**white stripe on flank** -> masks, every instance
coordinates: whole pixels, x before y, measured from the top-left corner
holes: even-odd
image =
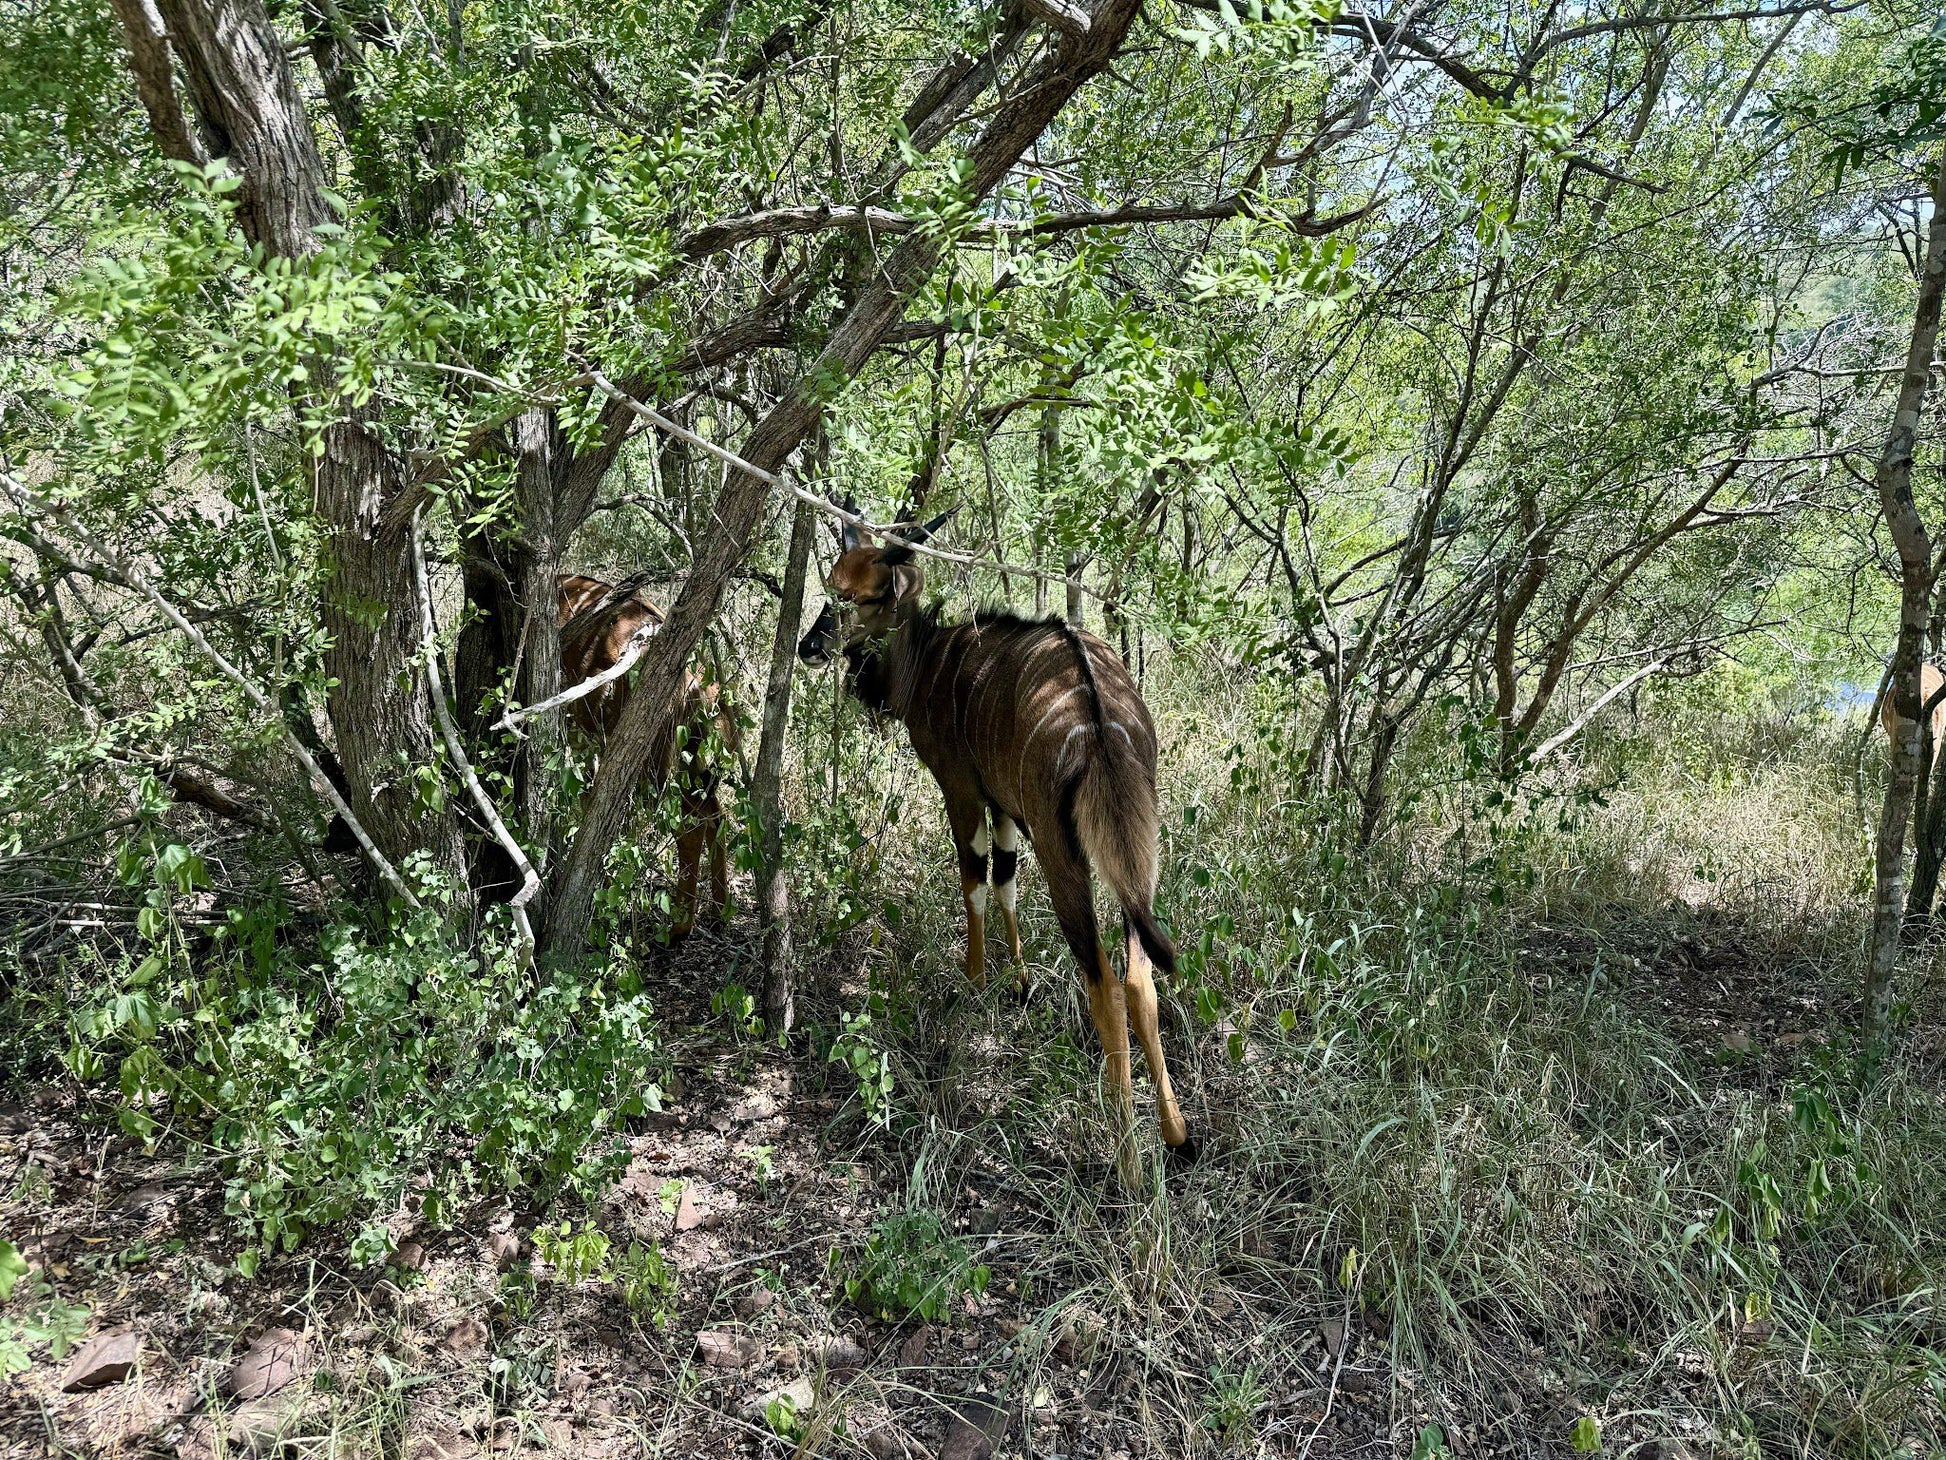
[[[1054,763],[1054,771],[1058,776],[1074,737],[1093,727],[1085,723],[1071,727],[1061,746]]]

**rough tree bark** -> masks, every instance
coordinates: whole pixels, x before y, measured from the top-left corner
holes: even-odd
[[[548,927],[547,948],[557,956],[576,956],[586,945],[606,857],[625,826],[634,788],[654,745],[672,715],[683,669],[715,614],[732,571],[748,552],[769,493],[768,480],[738,469],[727,477],[688,577],[660,634],[643,660],[638,685],[607,747],[579,832],[563,866]],[[917,233],[904,238],[846,311],[810,369],[753,429],[740,455],[766,474],[778,471],[818,421],[834,383],[851,379],[899,321],[910,301],[930,277],[945,245],[937,238]],[[1119,51],[1141,0],[1103,0],[1086,35],[1061,37],[995,107],[967,153],[969,200],[981,200],[1002,180],[1084,83],[1104,69]]]
[[[404,465],[378,434],[376,404],[349,408],[323,427],[312,467],[317,507],[325,526],[331,573],[321,610],[330,638],[324,665],[333,682],[327,708],[357,814],[380,850],[395,861],[423,850],[460,896],[466,888],[459,822],[450,810],[429,811],[414,792],[413,770],[434,760],[429,707],[415,665],[418,648],[418,602],[408,529],[386,527],[386,510],[407,481]],[[226,157],[238,174],[237,217],[246,235],[273,256],[302,258],[317,248],[316,228],[335,220],[325,198],[323,165],[287,52],[261,0],[159,0],[169,39],[180,57],[189,94],[215,155]],[[329,361],[320,361],[312,379],[330,378]]]
[[[1932,212],[1918,285],[1913,325],[1893,417],[1874,475],[1880,505],[1900,559],[1901,597],[1898,639],[1892,666],[1892,700],[1901,722],[1892,744],[1888,780],[1878,831],[1872,936],[1864,983],[1864,1033],[1868,1050],[1882,1050],[1888,1031],[1904,910],[1903,853],[1921,757],[1921,668],[1933,580],[1931,541],[1912,494],[1911,479],[1915,441],[1939,331],[1942,291],[1946,286],[1946,149],[1942,151],[1932,185]]]
[[[795,504],[767,684],[760,743],[751,788],[751,809],[758,835],[759,859],[755,892],[763,937],[760,1006],[767,1031],[786,1034],[794,1023],[794,987],[789,889],[783,866],[781,781],[796,649],[810,551],[817,513],[801,499]]]

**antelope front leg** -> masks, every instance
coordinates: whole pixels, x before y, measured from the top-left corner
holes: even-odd
[[[974,833],[958,850],[962,877],[962,892],[967,924],[966,957],[966,975],[975,988],[984,990],[986,982],[985,967],[985,910],[988,898],[988,832],[983,818]]]

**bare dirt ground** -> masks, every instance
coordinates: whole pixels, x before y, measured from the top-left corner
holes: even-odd
[[[218,1181],[185,1150],[148,1155],[64,1088],[33,1089],[0,1110],[0,1227],[69,1302],[87,1306],[90,1336],[129,1331],[140,1351],[124,1378],[70,1391],[93,1359],[42,1361],[0,1386],[0,1455],[328,1455],[447,1460],[526,1452],[594,1456],[862,1455],[960,1460],[1027,1455],[1107,1460],[1208,1451],[1213,1438],[1192,1419],[1152,1405],[1139,1335],[1109,1333],[1099,1311],[1024,1278],[1051,1227],[1044,1206],[1005,1178],[960,1183],[944,1215],[992,1277],[938,1321],[879,1316],[848,1301],[828,1262],[899,1204],[907,1177],[898,1151],[862,1132],[844,1078],[810,1056],[737,1041],[708,1013],[727,949],[702,935],[656,973],[679,1089],[630,1133],[628,1171],[594,1218],[616,1245],[658,1245],[677,1278],[661,1313],[630,1312],[613,1281],[566,1283],[535,1258],[537,1212],[515,1200],[478,1207],[450,1231],[423,1230],[402,1210],[392,1266],[358,1270],[331,1255],[329,1242],[239,1277]],[[1789,978],[1736,926],[1707,919],[1623,922],[1600,935],[1538,927],[1526,943],[1534,978],[1610,981],[1639,1014],[1718,1062],[1728,1079],[1767,1086],[1813,1052],[1833,1014],[1815,984]],[[1403,1453],[1411,1439],[1382,1329],[1346,1311],[1320,1311],[1251,1420],[1260,1453],[1329,1458]],[[1259,1302],[1290,1312],[1290,1293],[1254,1293],[1246,1262],[1200,1296],[1204,1319],[1247,1346]],[[1562,1451],[1552,1415],[1545,1426],[1449,1435],[1460,1457]],[[1100,1221],[1117,1221],[1104,1172]]]

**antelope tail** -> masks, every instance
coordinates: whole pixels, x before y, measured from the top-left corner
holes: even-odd
[[[1096,750],[1074,788],[1072,804],[1075,830],[1081,846],[1121,905],[1126,919],[1152,963],[1166,974],[1175,974],[1176,948],[1154,918],[1153,899],[1157,881],[1158,811],[1154,783],[1118,726],[1099,731]]]

